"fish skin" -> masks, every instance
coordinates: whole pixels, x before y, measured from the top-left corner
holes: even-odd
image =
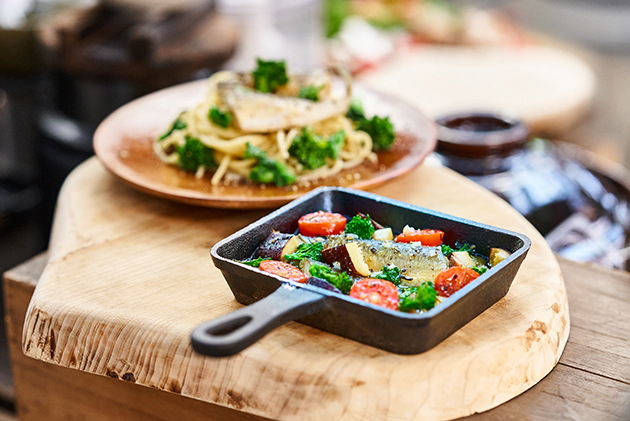
[[[291,96],[258,92],[250,87],[248,75],[236,74],[232,79],[218,83],[217,91],[222,103],[234,116],[236,122],[242,131],[249,133],[260,132],[270,132],[288,129],[294,127],[304,127],[339,114],[345,114],[349,106],[351,98],[351,84],[347,80],[346,96],[338,99],[326,99],[316,102]],[[315,74],[312,78],[307,75],[295,75],[289,76],[295,79],[286,90],[299,90],[299,87],[324,81],[320,75]]]
[[[404,281],[407,285],[418,285],[428,281],[433,281],[438,274],[449,267],[449,261],[443,254],[440,247],[423,246],[419,243],[400,243],[388,241],[370,240],[361,239],[354,235],[328,236],[324,241],[324,249],[337,246],[351,242],[359,243],[364,259],[372,272],[380,272],[384,266],[394,265],[401,269],[403,275],[413,279]]]

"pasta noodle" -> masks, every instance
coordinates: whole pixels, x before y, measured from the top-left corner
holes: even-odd
[[[288,153],[293,140],[301,134],[301,127],[297,127],[265,133],[245,133],[235,125],[225,128],[216,124],[208,117],[210,110],[214,107],[222,108],[223,105],[218,90],[218,84],[232,77],[232,72],[218,72],[208,79],[208,93],[203,101],[190,110],[184,111],[178,118],[185,126],[155,140],[153,146],[156,154],[164,163],[177,166],[179,157],[177,150],[185,145],[187,137],[197,138],[205,147],[212,148],[214,160],[218,165],[211,179],[212,186],[226,182],[226,175],[231,173],[246,179],[257,161],[253,159],[242,159],[248,143],[263,150],[268,157],[284,164],[296,175],[296,184],[313,180],[332,176],[345,169],[354,167],[369,159],[374,163],[376,156],[372,151],[372,138],[365,132],[356,130],[352,121],[342,114],[327,118],[312,125],[314,132],[321,136],[328,137],[342,130],[345,132],[345,143],[336,158],[326,158],[326,165],[313,170],[306,168]],[[202,164],[195,173],[195,177],[204,177],[207,170]]]

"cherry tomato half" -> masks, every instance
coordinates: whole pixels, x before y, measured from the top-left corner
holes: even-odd
[[[399,301],[398,298],[398,291],[395,285],[388,281],[379,279],[368,278],[357,281],[352,287],[350,293],[350,297],[356,298],[373,304],[393,310],[397,310]]]
[[[295,267],[287,263],[271,260],[265,260],[260,263],[259,268],[263,271],[267,272],[289,279],[302,283],[306,283],[308,278],[304,273]]]
[[[412,242],[419,242],[425,246],[438,246],[442,244],[442,240],[444,235],[444,231],[429,229],[425,229],[423,230],[415,230],[402,233],[395,237],[395,241],[407,243]]]
[[[451,267],[438,274],[434,282],[434,287],[440,296],[448,297],[478,277],[480,275],[473,270],[467,267]]]
[[[298,221],[299,229],[301,234],[307,236],[325,236],[339,234],[344,231],[347,221],[345,217],[341,214],[319,211],[303,215]]]

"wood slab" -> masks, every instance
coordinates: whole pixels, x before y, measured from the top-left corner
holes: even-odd
[[[567,130],[580,120],[592,105],[596,89],[597,80],[594,72],[588,63],[579,56],[568,50],[549,46],[525,45],[521,46],[420,46],[404,52],[377,69],[360,75],[359,80],[376,89],[397,96],[415,106],[432,119],[453,113],[477,111],[506,113],[523,120],[533,132],[557,135]]]
[[[218,270],[212,266],[208,251],[215,242],[265,214],[259,211],[240,212],[190,207],[145,195],[120,184],[92,158],[72,172],[60,194],[50,247],[50,259],[35,290],[25,321],[22,344],[25,355],[63,366],[164,390],[269,418],[293,420],[345,420],[368,419],[390,420],[451,419],[490,409],[527,390],[553,369],[563,350],[569,334],[569,315],[565,288],[557,261],[543,239],[527,221],[504,202],[463,177],[447,169],[423,165],[407,175],[372,191],[379,194],[521,232],[531,237],[533,245],[507,296],[431,351],[415,356],[399,356],[293,322],[276,330],[239,355],[219,360],[193,354],[188,336],[193,326],[239,307]]]

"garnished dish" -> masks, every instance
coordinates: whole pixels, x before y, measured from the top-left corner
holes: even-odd
[[[251,73],[219,72],[209,78],[207,94],[203,101],[183,112],[153,141],[153,151],[163,162],[194,174],[196,178],[210,177],[213,186],[245,183],[278,186],[309,186],[312,181],[333,176],[368,161],[378,165],[377,151],[388,151],[396,140],[395,129],[388,116],[366,116],[360,101],[352,98],[352,82],[346,73],[339,71],[339,75],[323,70],[292,74],[287,72],[285,61],[266,61],[258,59],[256,68]]]
[[[294,233],[283,233],[274,230],[257,248],[253,258],[241,262],[272,274],[301,283],[308,284],[374,304],[388,309],[411,313],[420,313],[431,309],[442,302],[491,268],[497,265],[511,255],[509,251],[497,247],[491,248],[488,255],[477,252],[476,246],[467,242],[457,241],[451,245],[443,244],[444,232],[438,229],[416,229],[407,225],[397,234],[389,227],[385,227],[361,212],[349,218],[339,213],[319,211],[302,215],[298,221],[298,231]]]

